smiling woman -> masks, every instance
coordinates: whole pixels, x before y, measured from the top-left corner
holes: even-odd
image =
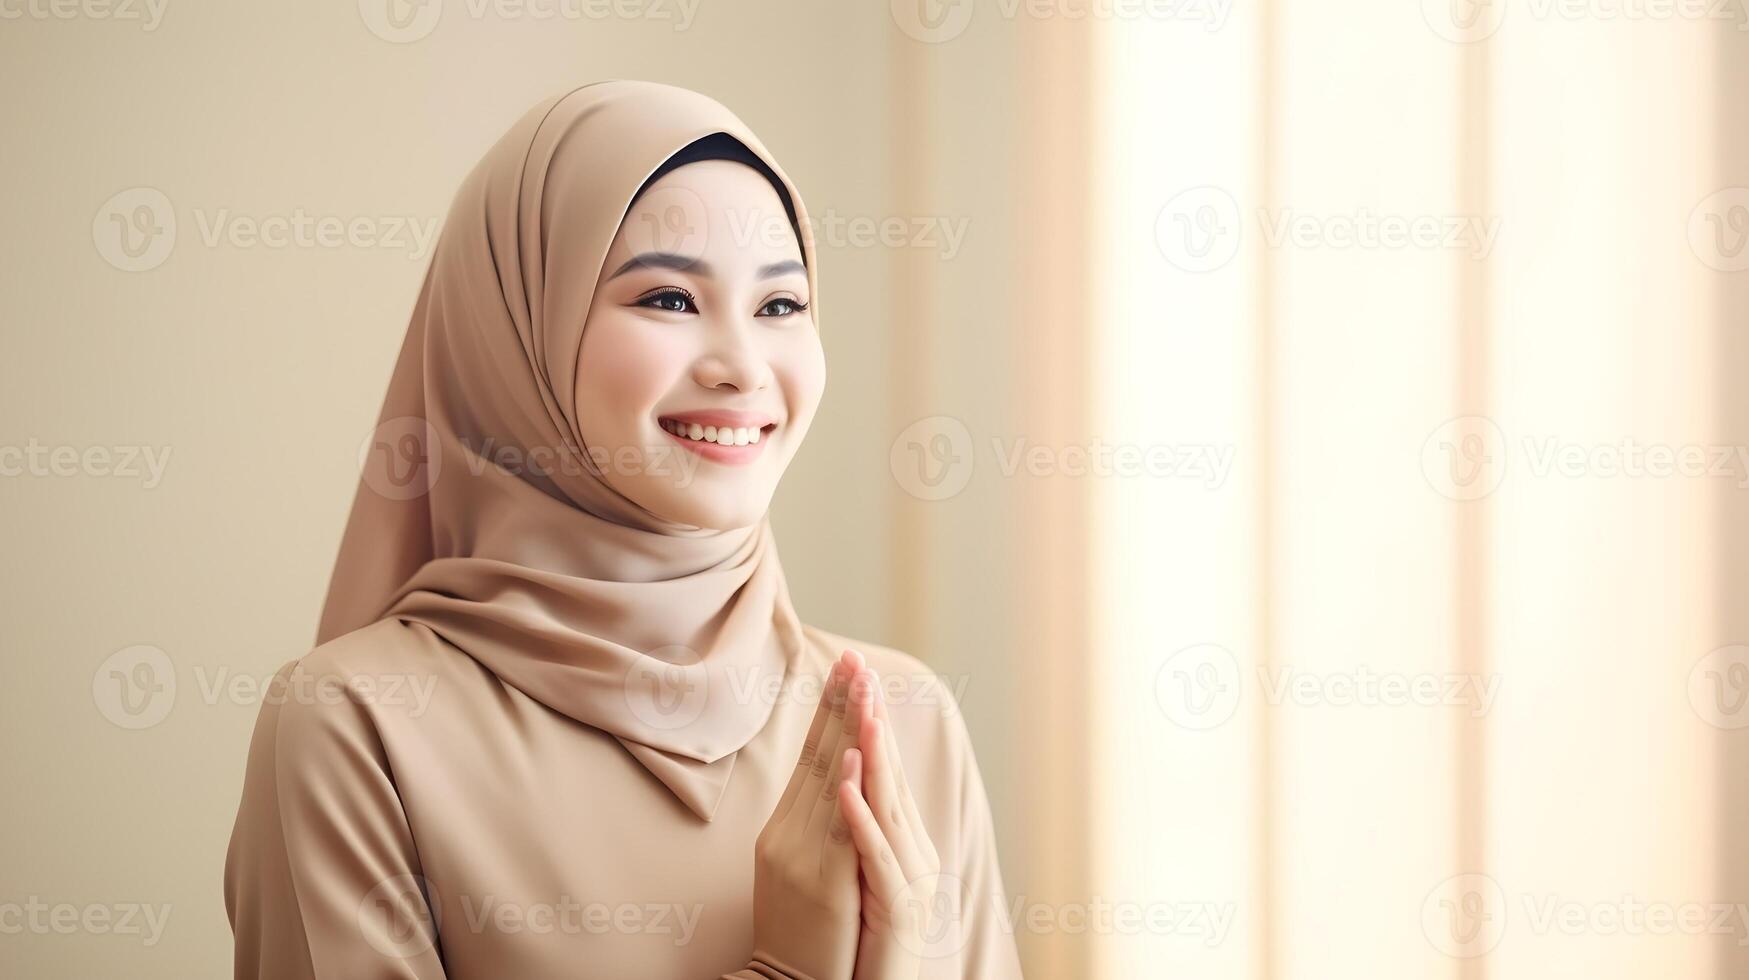
[[[462,185],[439,240],[382,410],[377,443],[396,452],[369,452],[330,588],[317,648],[280,669],[277,689],[344,691],[344,698],[264,698],[225,871],[237,977],[612,977],[1001,978],[1021,975],[1004,908],[989,805],[957,702],[932,671],[906,654],[804,625],[791,602],[766,510],[817,411],[827,375],[816,320],[816,255],[799,195],[756,138],[723,106],[692,92],[646,83],[604,81],[538,105],[495,145]],[[385,677],[429,694],[417,705],[383,695]]]

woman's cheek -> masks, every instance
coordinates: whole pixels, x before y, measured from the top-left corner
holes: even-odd
[[[826,379],[826,364],[823,349],[817,333],[810,329],[798,333],[795,339],[777,352],[775,368],[781,379],[788,411],[799,421],[811,417],[822,398]]]
[[[676,341],[664,338],[646,324],[615,318],[588,326],[591,331],[601,328],[600,333],[586,341],[582,362],[587,368],[587,376],[580,376],[580,382],[587,385],[588,399],[598,418],[615,418],[615,428],[626,427],[626,441],[635,442],[635,436],[644,418],[674,386],[674,380],[684,369],[684,352]]]

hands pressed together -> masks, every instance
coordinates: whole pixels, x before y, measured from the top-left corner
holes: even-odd
[[[876,674],[855,651],[845,651],[833,666],[790,782],[755,844],[755,965],[781,976],[819,980],[913,980],[918,976],[924,944],[931,932],[940,863],[907,784]]]

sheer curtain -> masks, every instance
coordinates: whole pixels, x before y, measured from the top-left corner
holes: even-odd
[[[1231,464],[1090,480],[1095,662],[1091,893],[1140,908],[1142,928],[1111,927],[1075,943],[1097,975],[1231,977],[1740,976],[1749,958],[1743,869],[1749,652],[1742,596],[1746,465],[1742,369],[1749,170],[1739,99],[1749,53],[1738,10],[1701,5],[1272,2],[1233,9],[1218,30],[1173,15],[1091,22],[1095,109],[1092,293],[1110,301],[1090,322],[1089,429],[1114,443]]]

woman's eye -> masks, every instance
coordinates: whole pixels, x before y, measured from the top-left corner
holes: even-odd
[[[807,310],[807,305],[791,298],[777,298],[769,302],[759,311],[758,316],[779,317]]]
[[[672,288],[647,295],[638,301],[638,305],[678,313],[697,312],[692,296],[683,290]]]

